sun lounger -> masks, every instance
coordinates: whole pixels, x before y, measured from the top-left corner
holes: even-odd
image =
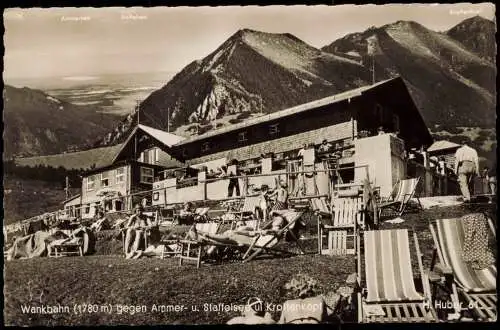
[[[361,252],[358,247],[358,285],[363,288],[358,294],[358,321],[367,323],[396,322],[430,322],[436,320],[435,312],[430,303],[430,290],[427,277],[423,270],[417,237],[414,232],[415,244],[424,294],[423,295],[416,291],[411,264],[408,230],[404,229],[394,230],[372,230],[364,232],[364,269],[365,277],[361,278]],[[366,286],[362,286],[363,282]]]
[[[57,244],[51,246],[49,250],[48,257],[55,257],[72,256],[74,255],[79,256],[83,256],[82,243],[82,238],[76,238],[76,239],[64,242],[57,242]]]
[[[423,208],[418,197],[415,193],[417,187],[420,180],[420,177],[415,178],[400,180],[398,182],[393,188],[391,195],[387,199],[382,199],[378,205],[379,215],[379,219],[383,211],[389,209],[396,213],[398,217],[404,214],[412,198],[416,198],[418,210]]]
[[[95,242],[95,237],[93,233],[90,229],[85,227],[81,227],[73,231],[62,231],[67,233],[68,237],[55,240],[49,243],[48,244],[48,257],[80,256],[84,256],[88,252],[93,249],[93,245]]]
[[[291,254],[288,251],[277,249],[276,245],[289,233],[292,239],[299,247],[301,253],[305,253],[304,250],[296,236],[291,231],[303,214],[303,211],[287,210],[281,210],[277,211],[273,211],[284,216],[287,220],[287,223],[284,227],[277,231],[267,229],[267,224],[264,224],[260,230],[245,232],[232,231],[230,236],[224,235],[214,235],[206,234],[202,235],[202,239],[208,244],[212,244],[224,248],[236,249],[243,252],[242,259],[243,262],[249,261],[264,253],[277,254]],[[269,220],[268,225],[272,222]]]
[[[442,278],[443,279],[435,284],[445,288],[450,294],[453,305],[456,313],[462,316],[464,311],[468,310],[472,312],[474,319],[482,321],[495,321],[497,318],[497,307],[496,278],[497,274],[496,265],[492,265],[484,269],[475,269],[469,263],[464,260],[462,252],[465,240],[464,239],[465,234],[463,221],[459,218],[454,218],[450,219],[439,219],[429,225],[434,242],[434,254],[431,266],[431,271],[439,271]],[[492,234],[495,235],[495,230],[491,219],[487,219]],[[436,262],[436,256],[439,262]],[[460,296],[463,298],[461,302]]]
[[[255,258],[259,255],[265,252],[273,253],[273,250],[279,253],[284,252],[273,248],[288,234],[289,234],[294,242],[298,245],[301,253],[306,253],[300,243],[299,239],[294,235],[292,230],[298,221],[302,216],[304,211],[286,210],[273,211],[278,213],[286,218],[288,223],[281,229],[275,232],[265,231],[266,225],[263,226],[264,232],[258,235],[253,244],[249,248],[243,257],[244,261],[249,261]]]

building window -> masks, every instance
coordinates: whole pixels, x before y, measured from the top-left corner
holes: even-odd
[[[279,134],[280,130],[279,132],[279,124],[273,124],[269,126],[269,134],[271,135],[275,135]]]
[[[105,172],[101,173],[101,187],[108,187],[109,185],[109,172]]]
[[[158,148],[152,148],[142,152],[140,161],[150,164],[156,164],[158,160]]]
[[[116,183],[121,183],[125,181],[125,168],[123,167],[116,169]]]
[[[240,142],[244,142],[248,140],[247,136],[247,132],[246,131],[238,133],[238,141]]]
[[[154,192],[153,195],[153,201],[158,201],[160,198],[160,193],[158,192]]]
[[[152,184],[154,180],[154,173],[153,169],[145,167],[140,167],[140,182],[143,183],[150,183]]]
[[[86,214],[89,214],[90,212],[90,207],[91,206],[87,205],[84,210],[85,215]]]
[[[204,142],[202,145],[201,151],[204,152],[209,151],[210,149],[210,143],[208,142]]]
[[[91,191],[95,189],[95,176],[92,175],[92,176],[87,177],[87,191]]]

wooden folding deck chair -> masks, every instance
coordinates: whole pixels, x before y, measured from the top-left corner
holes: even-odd
[[[415,198],[417,202],[417,206],[419,209],[423,209],[420,201],[418,197],[415,193],[417,187],[421,177],[406,179],[397,181],[399,182],[393,187],[391,195],[386,199],[381,199],[378,205],[379,215],[379,219],[384,210],[390,209],[394,212],[399,216],[403,215],[408,205],[412,198]]]
[[[260,207],[259,206],[260,198],[259,196],[246,196],[244,199],[243,204],[240,209],[239,211],[231,211],[227,213],[234,214],[236,218],[234,218],[236,219],[231,221],[232,227],[233,228],[237,222],[246,220],[250,220],[255,219],[255,214],[256,208]]]
[[[48,253],[48,257],[55,257],[55,258],[67,256],[83,256],[83,238],[76,238],[68,242],[64,242],[60,244],[56,244],[51,246]]]
[[[369,323],[374,322],[378,323],[387,322],[430,322],[436,320],[435,312],[430,303],[430,288],[427,277],[423,270],[421,256],[416,233],[414,233],[415,246],[417,251],[418,261],[424,292],[424,296],[417,292],[415,287],[411,263],[408,233],[408,229],[396,229],[394,230],[372,230],[364,232],[364,268],[365,278],[361,279],[361,253],[359,247],[357,260],[358,274],[358,284],[365,283],[366,287],[358,292],[358,321]]]
[[[332,224],[326,224],[319,221],[318,229],[318,248],[319,254],[337,255],[356,254],[357,226],[362,220],[362,204],[361,197],[338,197],[333,199],[333,219]],[[325,243],[325,238],[327,239]]]
[[[250,261],[257,257],[259,255],[265,252],[272,253],[280,253],[285,252],[274,248],[288,233],[299,248],[303,255],[305,252],[298,238],[293,233],[291,230],[304,213],[303,211],[289,210],[273,211],[279,213],[287,219],[288,223],[281,229],[277,232],[273,232],[271,233],[267,232],[263,234],[257,235],[255,239],[246,252],[243,257],[243,262]],[[265,228],[264,224],[263,228]]]
[[[317,197],[310,199],[310,208],[317,219],[318,243],[318,253],[321,254],[322,248],[322,243],[320,234],[322,225],[326,224],[329,225],[333,225],[333,213],[332,208],[328,201],[326,197]]]
[[[179,260],[179,265],[182,265],[183,261],[195,261],[198,269],[200,267],[202,255],[202,250],[204,246],[208,246],[204,242],[196,240],[186,239],[182,239],[184,240],[179,240],[180,250],[178,254]],[[220,222],[211,222],[209,223],[196,223],[195,226],[196,232],[200,234],[216,234],[220,227]]]
[[[440,219],[429,225],[434,242],[434,253],[431,265],[431,272],[438,268],[441,274],[444,279],[441,283],[450,294],[452,302],[456,312],[463,316],[463,312],[468,309],[472,312],[474,319],[482,321],[495,321],[497,318],[497,306],[496,280],[497,272],[495,264],[483,270],[475,269],[463,259],[464,233],[463,221],[458,218]],[[495,235],[495,229],[491,219],[488,219],[489,226],[493,235]],[[465,302],[461,304],[460,300],[459,293]],[[439,264],[435,263],[438,256]]]

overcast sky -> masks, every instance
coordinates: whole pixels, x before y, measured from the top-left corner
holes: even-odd
[[[4,78],[16,78],[85,75],[161,71],[177,72],[194,60],[205,57],[239,29],[244,28],[276,33],[291,33],[315,47],[322,47],[347,34],[362,31],[371,26],[379,26],[401,20],[413,20],[435,31],[445,31],[465,19],[477,15],[494,21],[495,9],[492,3],[474,4],[463,4],[449,5],[368,5],[322,6],[208,7],[98,8],[7,9],[4,13],[5,36]]]

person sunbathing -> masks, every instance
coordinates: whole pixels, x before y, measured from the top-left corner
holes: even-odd
[[[126,230],[125,235],[125,250],[126,258],[139,258],[141,254],[139,250],[141,243],[146,241],[147,230],[153,227],[153,223],[151,223],[146,215],[144,215],[142,205],[137,204],[134,209],[134,214],[130,217],[125,226]],[[130,251],[127,249],[131,246]]]
[[[178,223],[181,224],[192,224],[195,220],[195,213],[193,208],[193,204],[190,202],[186,202],[183,206],[183,207],[179,212],[178,219]]]
[[[104,229],[108,229],[109,225],[107,223],[107,219],[105,216],[105,215],[104,211],[101,210],[97,212],[96,218],[97,220],[90,225],[90,229],[96,232],[98,232]]]
[[[260,230],[256,230],[253,227],[242,225],[233,230],[228,230],[221,234],[209,234],[197,233],[197,238],[203,240],[212,240],[220,243],[235,244],[242,246],[251,244],[256,236],[272,236],[284,228],[288,223],[285,217],[278,212],[274,211],[271,211],[270,216],[272,220],[262,226]]]

